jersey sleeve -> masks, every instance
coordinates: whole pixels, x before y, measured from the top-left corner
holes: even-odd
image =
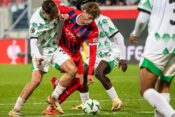
[[[93,23],[93,30],[92,28],[91,32],[88,37],[89,49],[89,64],[88,75],[92,75],[94,70],[94,67],[96,59],[96,55],[97,43],[98,33],[98,29],[94,21]]]
[[[32,38],[38,38],[42,33],[38,31],[37,24],[38,23],[32,22],[29,27],[29,37]]]
[[[90,33],[87,38],[89,45],[97,45],[98,33],[98,28],[96,24],[95,23],[94,21],[92,24],[92,29]]]
[[[140,0],[139,4],[138,5],[138,10],[149,13],[150,15],[152,8],[152,4],[153,0]]]
[[[101,25],[103,26],[101,26],[103,30],[103,32],[104,30],[103,35],[105,31],[105,34],[108,35],[106,36],[110,38],[111,37],[117,33],[118,31],[119,33],[118,29],[113,23],[110,18],[106,17],[101,20]],[[99,37],[101,35],[100,33]]]

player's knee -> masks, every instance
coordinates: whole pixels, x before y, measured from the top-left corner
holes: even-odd
[[[98,79],[101,81],[103,76],[104,76],[104,73],[102,72],[97,71],[96,70],[95,75],[97,78]]]
[[[75,75],[76,74],[78,70],[76,66],[73,66],[70,71],[72,75]]]
[[[68,74],[72,74],[70,75],[75,76],[78,70],[76,66],[72,66],[69,70],[68,72],[70,73]]]

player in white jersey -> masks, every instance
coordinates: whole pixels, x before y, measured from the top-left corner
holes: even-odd
[[[33,68],[31,81],[25,86],[21,94],[18,98],[14,107],[9,113],[8,115],[12,117],[21,117],[22,115],[21,110],[27,100],[32,93],[38,86],[41,83],[43,76],[44,73],[48,72],[49,65],[51,65],[52,64],[55,68],[59,70],[60,69],[64,71],[65,73],[62,78],[61,78],[52,95],[58,95],[62,93],[67,85],[71,80],[76,73],[77,69],[74,63],[66,53],[59,47],[58,46],[58,36],[59,38],[58,32],[62,30],[60,29],[59,28],[60,20],[58,19],[59,15],[59,12],[54,2],[50,0],[46,0],[42,2],[42,7],[38,8],[34,14],[33,15],[30,21],[30,27],[29,31],[31,52],[32,60],[32,68]]]
[[[140,92],[146,101],[156,109],[155,113],[155,117],[173,117],[175,116],[175,112],[174,110],[169,103],[170,99],[169,92],[169,87],[172,80],[175,75],[175,1],[173,0],[141,0],[138,6],[138,7],[140,11],[139,15],[136,21],[135,27],[130,36],[130,41],[133,43],[137,43],[139,37],[141,33],[144,29],[147,24],[148,26],[148,34],[144,51],[142,60],[140,62]]]
[[[99,34],[98,41],[98,45],[96,59],[95,67],[94,72],[95,75],[102,84],[112,101],[112,111],[114,111],[118,110],[122,107],[123,103],[122,102],[119,98],[115,89],[112,84],[111,80],[107,77],[107,73],[108,74],[112,71],[115,66],[119,65],[119,66],[122,70],[124,73],[127,69],[127,63],[125,54],[126,48],[124,44],[124,39],[123,37],[117,28],[113,23],[110,18],[101,14],[100,11],[99,6],[94,2],[90,2],[86,0],[81,0],[82,3],[80,4],[84,4],[82,8],[85,12],[87,12],[99,14],[99,17],[95,19],[96,25],[97,23]],[[84,82],[84,87],[81,91],[80,89],[80,95],[82,103],[82,104],[75,107],[74,109],[81,109],[82,105],[85,101],[89,99],[89,95],[88,91],[87,80],[88,80],[88,83],[92,84],[94,79],[87,79],[88,62],[86,62],[84,66],[85,70],[84,77],[85,75]],[[94,1],[96,0],[92,0],[90,1]]]

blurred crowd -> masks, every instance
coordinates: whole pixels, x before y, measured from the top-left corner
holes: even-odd
[[[118,5],[116,6],[129,5],[135,5],[140,1],[138,0],[97,0],[97,1],[100,5],[101,6],[113,6]],[[63,3],[69,6],[75,6],[78,0],[61,0]]]
[[[100,5],[101,6],[112,6],[116,5],[120,6],[125,5],[136,5],[137,4],[139,0],[97,0],[97,1]],[[26,0],[0,0],[0,6],[8,6],[10,4],[14,4],[12,3],[17,4],[18,4],[28,1]],[[69,6],[75,6],[76,5],[78,0],[61,0],[63,3]]]
[[[18,5],[27,1],[28,0],[0,0],[0,5],[1,7],[5,7],[9,5],[10,4],[17,4]]]

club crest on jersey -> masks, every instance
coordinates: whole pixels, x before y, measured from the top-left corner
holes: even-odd
[[[30,33],[35,33],[35,30],[33,26],[30,30]]]

